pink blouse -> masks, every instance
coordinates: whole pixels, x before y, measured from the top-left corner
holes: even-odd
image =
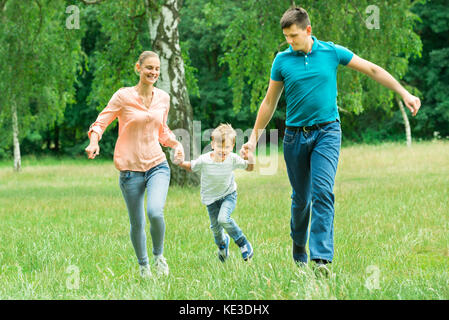
[[[118,118],[119,130],[114,152],[114,163],[116,168],[121,171],[127,170],[144,172],[156,166],[167,159],[159,143],[165,146],[173,148],[178,142],[175,136],[167,126],[167,119],[170,103],[170,96],[164,91],[155,87],[153,89],[153,96],[150,108],[146,108],[135,87],[126,87],[120,89],[114,93],[108,104],[99,115],[94,123],[90,127],[88,133],[89,139],[92,132],[96,132],[101,140],[103,133],[109,124],[116,118]]]

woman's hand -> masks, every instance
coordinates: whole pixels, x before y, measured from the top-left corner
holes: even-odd
[[[99,143],[93,143],[91,142],[86,148],[85,150],[87,154],[89,160],[90,159],[94,159],[98,154],[99,156],[100,148],[98,144]]]
[[[174,150],[174,159],[173,163],[177,165],[181,164],[185,159],[185,156],[183,147],[181,143],[178,143]]]

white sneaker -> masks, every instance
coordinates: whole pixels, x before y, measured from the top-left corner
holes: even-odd
[[[157,275],[161,275],[168,276],[169,272],[169,268],[165,258],[161,255],[158,255],[154,256],[154,266],[156,269],[156,271]]]
[[[153,276],[152,275],[150,268],[150,265],[148,264],[143,266],[141,265],[139,266],[140,274],[141,277],[145,279],[149,279]]]

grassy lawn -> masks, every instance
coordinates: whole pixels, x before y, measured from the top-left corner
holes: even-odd
[[[0,299],[449,299],[449,142],[414,143],[411,149],[399,144],[346,147],[342,149],[336,181],[335,255],[332,267],[335,276],[329,279],[317,279],[309,268],[300,269],[292,262],[289,224],[290,214],[290,188],[282,155],[277,156],[278,168],[275,175],[260,175],[260,164],[254,172],[236,171],[239,194],[238,203],[233,217],[253,244],[255,252],[252,262],[244,262],[236,245],[231,243],[230,257],[224,265],[217,258],[206,209],[200,202],[199,188],[170,187],[165,210],[166,223],[165,254],[170,267],[170,276],[146,281],[140,279],[137,263],[129,237],[129,224],[126,208],[118,184],[118,174],[111,161],[63,160],[24,160],[22,173],[12,173],[12,163],[0,163]],[[151,243],[147,223],[148,249],[151,254]]]

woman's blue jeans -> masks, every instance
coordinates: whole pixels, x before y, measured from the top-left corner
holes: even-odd
[[[145,172],[125,171],[120,172],[119,184],[127,206],[130,223],[130,236],[138,261],[139,265],[145,265],[149,263],[146,245],[146,238],[145,227],[146,223],[144,203],[145,193],[147,189],[147,212],[150,222],[150,232],[152,239],[154,255],[159,255],[163,253],[163,249],[165,230],[164,214],[163,213],[170,181],[170,169],[166,160],[164,162],[156,166]]]
[[[230,216],[236,206],[237,198],[237,192],[235,191],[230,194],[221,199],[220,199],[209,205],[207,207],[211,224],[210,227],[213,233],[215,242],[219,247],[225,241],[224,234],[225,229],[230,236],[237,244],[244,235],[240,228]]]
[[[334,253],[333,233],[334,217],[334,197],[333,190],[341,144],[341,130],[339,122],[334,122],[319,129],[306,132],[300,131],[285,130],[283,146],[284,150],[284,158],[286,163],[288,176],[292,187],[291,220],[291,237],[297,246],[305,246],[308,238],[309,219],[311,220],[310,227],[309,249],[311,259],[321,259],[332,261]]]

